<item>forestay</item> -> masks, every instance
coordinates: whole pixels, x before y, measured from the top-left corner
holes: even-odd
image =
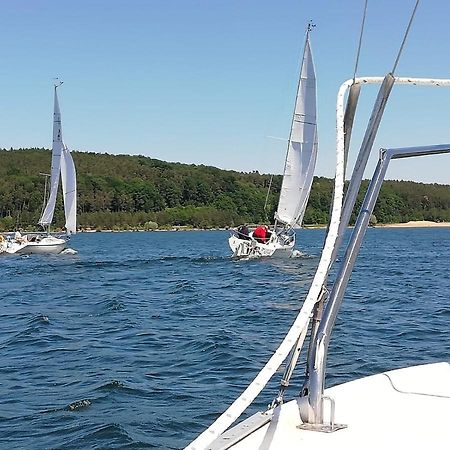
[[[51,173],[50,186],[50,195],[44,211],[38,223],[43,226],[48,225],[52,222],[55,207],[60,176],[61,164],[61,155],[64,147],[62,139],[62,132],[61,117],[57,94],[57,85],[55,85],[54,104],[53,136],[52,151]]]
[[[293,226],[302,222],[310,192],[313,179],[318,147],[317,136],[316,107],[316,81],[315,72],[308,32],[304,51],[298,88],[287,153],[279,202],[275,219],[289,226]]]

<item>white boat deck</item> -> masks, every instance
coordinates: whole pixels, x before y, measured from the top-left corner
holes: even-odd
[[[291,401],[276,409],[271,421],[230,447],[225,442],[236,442],[237,436],[242,434],[251,418],[227,432],[219,440],[212,444],[210,448],[257,449],[333,449],[380,449],[401,448],[405,449],[428,448],[450,449],[450,364],[445,362],[396,370],[353,381],[327,389],[325,393],[335,400],[335,423],[346,424],[347,428],[328,433],[304,430],[297,427],[301,422],[297,400]]]

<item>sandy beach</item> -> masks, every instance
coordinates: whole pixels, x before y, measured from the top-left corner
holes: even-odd
[[[450,222],[444,222],[422,221],[410,221],[405,223],[383,224],[377,224],[375,228],[387,228],[385,227],[394,228],[421,228],[426,227],[424,228],[433,227],[450,227]]]
[[[421,228],[442,227],[450,227],[450,222],[444,222],[422,221],[408,221],[410,222],[402,223],[380,224],[375,225],[375,228]],[[321,229],[328,227],[325,225],[304,225],[303,229],[304,228],[309,229]],[[349,226],[348,228],[353,228],[353,226]]]

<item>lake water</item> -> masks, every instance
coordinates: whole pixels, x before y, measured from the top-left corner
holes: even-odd
[[[284,261],[270,260],[236,261],[230,259],[226,232],[110,233],[79,234],[73,237],[71,244],[80,253],[73,255],[18,257],[10,256],[0,258],[1,281],[0,294],[0,449],[136,449],[143,448],[176,449],[184,447],[219,415],[251,381],[278,345],[297,314],[317,265],[325,230],[301,230],[297,244],[308,256]],[[327,381],[328,385],[403,366],[449,359],[450,339],[450,228],[428,229],[370,229],[349,286],[331,343]],[[276,375],[249,413],[265,407],[275,395],[280,376]],[[302,371],[297,371],[290,394],[294,395],[300,388]]]

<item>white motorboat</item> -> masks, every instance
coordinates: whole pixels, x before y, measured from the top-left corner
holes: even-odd
[[[50,190],[48,199],[46,199],[46,188],[44,194],[44,201],[46,204],[39,222],[41,226],[48,231],[44,234],[23,236],[17,231],[14,239],[9,240],[5,252],[23,255],[26,254],[40,254],[47,253],[56,254],[62,252],[66,247],[71,234],[76,233],[76,173],[75,166],[70,151],[63,142],[62,133],[61,115],[58,100],[57,89],[63,82],[59,82],[54,85],[54,104],[53,129],[52,158],[50,180]],[[50,234],[50,226],[52,222],[57,198],[60,176],[62,184],[64,207],[66,221],[65,225],[66,231],[66,236],[55,236]]]
[[[394,85],[450,87],[450,79],[434,79],[395,77],[394,72],[417,6],[417,2],[393,70],[384,77],[354,77],[343,84],[338,92],[337,109],[336,172],[331,217],[320,261],[309,291],[298,315],[281,344],[254,380],[222,415],[186,448],[190,450],[211,449],[276,449],[323,448],[343,449],[418,448],[447,448],[450,441],[450,430],[446,423],[450,409],[450,361],[408,367],[363,378],[325,389],[325,377],[329,342],[343,298],[388,167],[391,160],[450,153],[450,144],[415,147],[381,149],[378,162],[343,257],[339,262],[336,255],[343,244],[343,235],[348,226],[365,170],[388,98]],[[344,185],[347,154],[357,104],[361,87],[367,84],[381,84],[359,152],[348,188],[344,199]],[[266,411],[255,414],[233,428],[229,428],[261,392],[283,363],[285,367],[278,391]],[[307,367],[299,396],[289,401],[285,399],[286,390],[290,383],[305,341],[310,343],[304,358]],[[334,282],[329,285],[330,272],[339,263]]]
[[[302,223],[311,190],[317,155],[318,143],[316,113],[316,77],[310,42],[311,24],[307,30],[298,86],[287,151],[280,195],[277,210],[275,214],[275,224],[268,239],[263,241],[254,238],[252,232],[244,236],[237,230],[233,230],[229,240],[229,245],[235,257],[284,256],[291,256],[295,243],[295,235],[294,228],[298,228]]]

